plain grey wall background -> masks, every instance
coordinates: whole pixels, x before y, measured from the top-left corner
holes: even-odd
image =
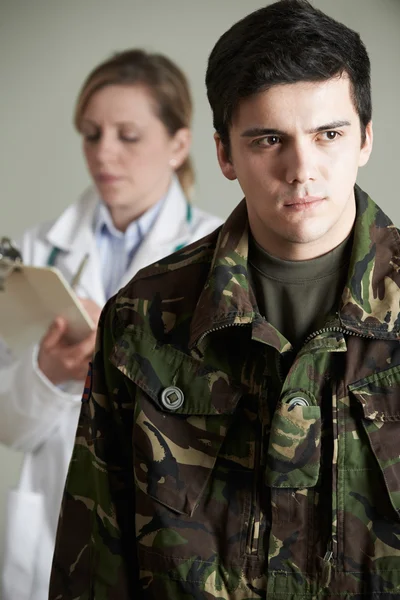
[[[82,192],[89,181],[82,157],[79,138],[72,126],[73,107],[80,86],[90,70],[113,52],[130,47],[142,47],[167,54],[185,70],[191,83],[195,107],[193,155],[198,179],[195,202],[225,218],[242,196],[238,185],[225,180],[219,171],[215,155],[211,114],[205,94],[204,77],[208,54],[219,36],[231,25],[246,14],[268,3],[257,0],[116,0],[68,0],[0,0],[0,180],[2,185],[0,234],[17,236],[27,227],[39,221],[55,217]],[[370,54],[372,65],[375,143],[370,163],[360,173],[359,182],[393,219],[396,224],[400,224],[400,208],[397,177],[400,166],[400,148],[397,129],[398,107],[400,100],[400,0],[314,0],[315,5],[360,32]],[[22,456],[0,446],[0,561],[3,534],[6,489],[17,482]]]

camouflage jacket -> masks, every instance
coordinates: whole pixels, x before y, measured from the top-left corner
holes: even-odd
[[[245,202],[240,204],[221,228],[204,239],[141,271],[103,310],[92,374],[88,379],[60,519],[50,591],[50,600],[123,600],[133,598],[154,600],[225,599],[240,600],[318,598],[400,598],[400,331],[399,327],[400,233],[369,197],[356,187],[357,213],[349,274],[337,313],[323,328],[308,337],[285,377],[280,367],[283,354],[291,351],[290,343],[259,314],[248,276],[248,226]]]

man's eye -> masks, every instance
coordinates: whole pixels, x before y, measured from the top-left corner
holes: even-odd
[[[274,146],[280,143],[281,141],[279,137],[275,135],[270,135],[259,139],[254,142],[258,146],[266,146],[264,147]]]
[[[331,141],[335,140],[340,135],[339,132],[335,131],[328,131],[323,133],[323,136],[324,134],[326,140]]]

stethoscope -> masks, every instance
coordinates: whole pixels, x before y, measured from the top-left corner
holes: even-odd
[[[47,265],[48,267],[52,267],[55,266],[57,259],[58,255],[61,253],[61,249],[57,247],[53,247],[48,257],[47,261]]]
[[[54,267],[56,263],[57,259],[59,255],[63,250],[55,246],[51,250],[46,263],[48,267]],[[191,223],[193,215],[192,209],[192,205],[187,201],[186,219],[186,223],[189,224]],[[183,248],[188,242],[185,242],[178,245],[174,248],[173,253]]]

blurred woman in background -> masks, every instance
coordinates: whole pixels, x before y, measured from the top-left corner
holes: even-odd
[[[140,50],[130,50],[118,54],[95,68],[85,82],[78,98],[75,113],[75,126],[82,136],[84,156],[94,185],[55,221],[39,225],[24,234],[20,246],[24,262],[38,266],[56,266],[70,283],[78,271],[83,272],[76,290],[95,325],[106,300],[131,279],[138,270],[207,234],[217,227],[221,221],[191,205],[190,199],[194,178],[190,157],[192,105],[188,83],[182,71],[169,59],[159,54],[148,54]],[[95,331],[80,343],[71,345],[66,342],[67,322],[60,317],[56,319],[38,346],[27,348],[21,357],[12,357],[4,347],[0,360],[0,442],[26,453],[19,486],[9,494],[3,577],[3,600],[45,600],[47,594],[59,509],[78,419],[83,383],[94,347]]]

